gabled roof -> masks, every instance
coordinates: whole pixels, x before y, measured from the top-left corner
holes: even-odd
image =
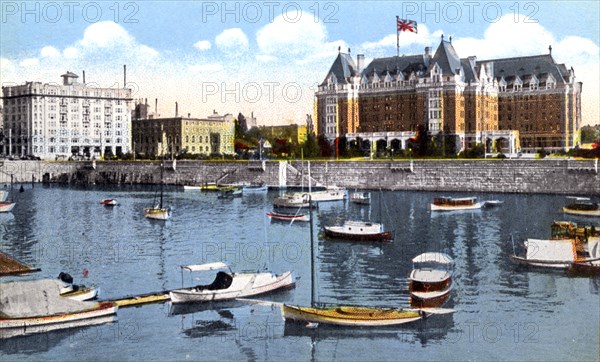
[[[559,82],[565,82],[565,80],[569,75],[567,68],[562,64],[557,64],[549,53],[544,55],[528,56],[508,58],[477,61],[478,65],[485,62],[494,62],[494,77],[499,80],[503,75],[507,81],[509,76],[518,76],[524,79],[528,76],[535,75],[539,79],[543,73],[551,74]]]
[[[440,66],[444,75],[450,74],[454,75],[459,74],[461,66],[461,61],[458,55],[450,42],[442,40],[435,53],[431,60],[429,68],[427,70],[428,75],[431,70],[432,65],[436,63]]]
[[[350,54],[340,52],[336,58],[325,78],[321,85],[327,85],[327,79],[333,74],[338,84],[344,84],[348,83],[348,78],[359,74],[356,66]]]
[[[467,82],[474,82],[478,81],[478,77],[476,71],[468,58],[462,58],[464,59],[460,59],[460,64],[461,63],[464,74],[464,81]]]

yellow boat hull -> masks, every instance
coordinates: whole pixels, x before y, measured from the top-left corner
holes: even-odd
[[[345,306],[322,308],[300,307],[282,304],[281,309],[284,320],[290,320],[309,323],[319,323],[344,326],[360,326],[371,327],[397,325],[408,323],[422,319],[424,314],[417,311],[410,311],[399,309],[388,309],[361,307]]]

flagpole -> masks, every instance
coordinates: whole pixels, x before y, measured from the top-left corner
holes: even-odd
[[[396,20],[397,20],[396,24],[397,32],[397,55],[399,58],[399,30],[398,28],[399,16],[396,16]]]

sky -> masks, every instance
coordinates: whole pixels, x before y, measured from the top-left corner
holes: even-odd
[[[374,57],[396,56],[396,16],[418,22],[418,33],[400,33],[400,55],[421,54],[427,45],[435,51],[443,35],[452,38],[452,44],[461,58],[474,55],[481,60],[485,59],[546,54],[550,44],[554,60],[574,69],[577,81],[583,82],[582,105],[583,124],[600,124],[600,2],[594,1],[376,1],[255,1],[251,2],[171,1],[75,1],[29,2],[0,0],[0,82],[4,86],[33,81],[61,83],[60,75],[70,70],[80,76],[85,71],[87,84],[105,87],[123,87],[123,64],[127,65],[127,83],[136,99],[147,99],[153,112],[156,98],[160,116],[174,116],[177,101],[180,114],[203,118],[213,112],[249,115],[253,113],[260,125],[278,125],[305,122],[307,114],[313,114],[314,92],[325,77],[340,48],[354,56],[364,53],[367,64]]]

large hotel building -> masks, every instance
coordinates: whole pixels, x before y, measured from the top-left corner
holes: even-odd
[[[316,94],[316,132],[330,140],[345,136],[350,141],[361,139],[383,148],[405,149],[407,141],[415,136],[418,127],[423,126],[432,136],[442,132],[457,137],[457,151],[480,143],[485,144],[489,153],[496,140],[504,152],[535,152],[542,148],[551,151],[564,150],[574,146],[576,132],[581,122],[581,82],[575,82],[574,70],[554,61],[549,47],[549,54],[499,59],[477,60],[475,56],[460,58],[452,45],[451,38],[447,41],[443,37],[434,55],[427,46],[423,54],[373,59],[368,66],[364,66],[364,55],[358,54],[356,64],[349,53],[339,53]]]
[[[34,82],[27,82],[23,85],[2,87],[3,99],[4,154],[15,156],[33,155],[45,159],[60,159],[76,155],[86,157],[102,157],[106,154],[124,154],[130,151],[131,137],[131,114],[130,110],[131,90],[124,88],[101,88],[84,82],[79,82],[76,74],[69,72],[62,75],[63,80],[62,84]]]

